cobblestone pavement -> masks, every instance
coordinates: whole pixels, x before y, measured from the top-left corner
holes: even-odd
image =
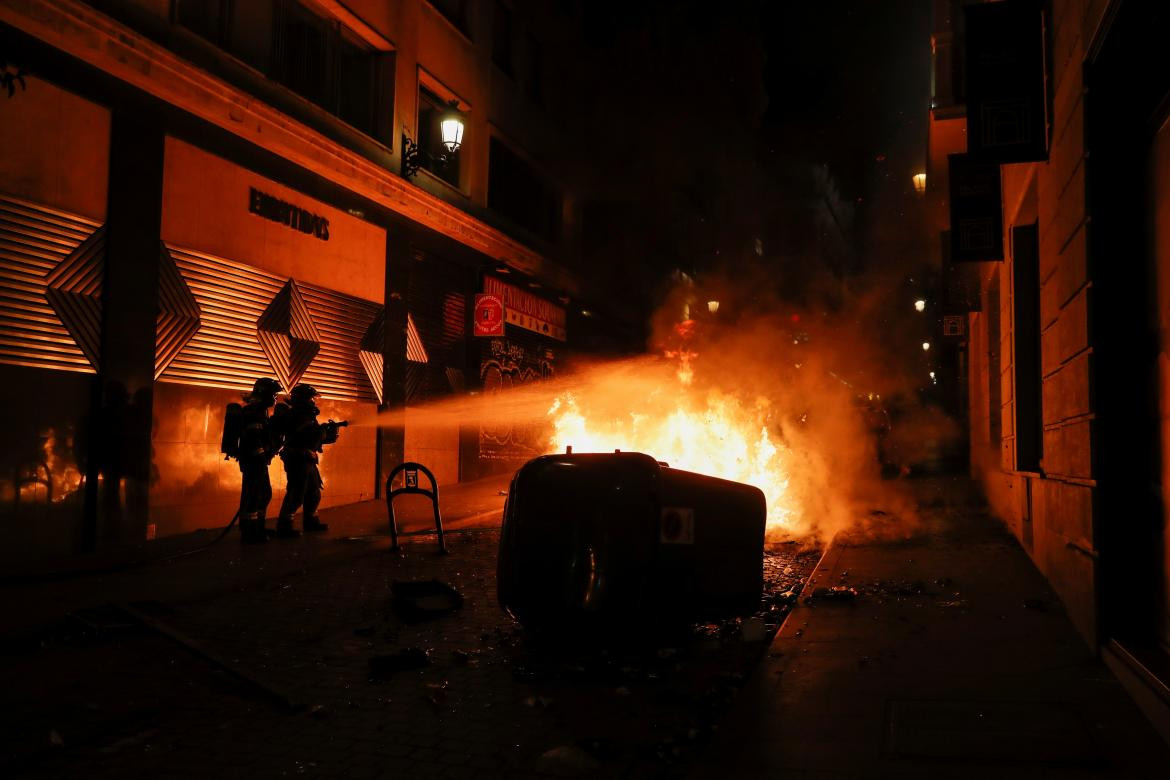
[[[401,557],[379,549],[361,557],[173,609],[150,603],[137,606],[162,625],[245,672],[258,686],[232,676],[154,630],[118,618],[118,611],[88,617],[105,629],[96,637],[72,629],[44,637],[43,647],[10,649],[0,681],[10,693],[0,724],[0,773],[7,776],[232,777],[330,776],[375,777],[592,775],[642,777],[682,775],[701,751],[751,668],[758,662],[800,585],[818,560],[818,552],[789,544],[770,547],[765,560],[765,597],[755,619],[698,626],[653,646],[594,648],[544,645],[529,637],[498,607],[495,596],[496,528],[452,534],[450,556],[437,556],[431,539],[412,540]],[[405,623],[390,606],[390,582],[435,578],[451,584],[464,596],[464,606],[453,614],[423,623]],[[389,669],[403,650],[426,652],[425,667]],[[293,702],[286,708],[262,690],[277,690]]]

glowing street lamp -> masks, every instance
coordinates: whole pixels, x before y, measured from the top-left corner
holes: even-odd
[[[924,194],[926,190],[926,172],[919,172],[912,177],[915,190],[918,194]]]
[[[440,116],[439,123],[441,150],[436,155],[420,148],[419,144],[409,138],[404,131],[402,138],[401,176],[408,179],[414,176],[423,165],[424,157],[430,165],[445,166],[458,152],[461,147],[465,124],[463,113],[458,109],[458,100],[452,100]]]
[[[932,345],[928,342],[923,342],[922,345],[922,349],[925,351],[929,351]]]
[[[717,300],[708,300],[707,305],[708,311],[712,314],[716,314],[718,311],[721,303]]]
[[[459,110],[457,101],[451,101],[446,109],[440,117],[440,132],[442,143],[448,154],[455,154],[460,148],[464,131],[464,121],[463,114]]]
[[[925,300],[919,299],[914,302],[914,307],[917,312],[922,312],[925,310],[926,304]]]

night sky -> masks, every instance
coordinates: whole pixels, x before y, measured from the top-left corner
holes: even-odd
[[[911,175],[924,166],[929,98],[930,6],[925,0],[835,0],[815,3],[772,2],[762,5],[764,43],[767,54],[765,77],[769,98],[763,132],[768,148],[828,163],[846,196],[866,199],[912,188]]]

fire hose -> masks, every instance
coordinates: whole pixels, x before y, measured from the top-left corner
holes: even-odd
[[[238,508],[229,522],[213,540],[197,547],[161,557],[151,557],[112,564],[104,567],[84,569],[76,569],[35,574],[30,574],[0,577],[0,585],[16,585],[66,580],[79,577],[118,572],[153,563],[164,563],[205,551],[225,538],[238,521],[240,512]]]

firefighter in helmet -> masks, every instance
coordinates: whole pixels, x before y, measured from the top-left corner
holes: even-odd
[[[280,438],[273,425],[270,410],[274,407],[277,393],[282,389],[276,380],[269,378],[256,379],[252,392],[244,398],[245,403],[239,409],[237,458],[242,475],[242,484],[239,517],[241,541],[245,543],[259,543],[267,540],[265,525],[266,512],[272,497],[272,491],[269,475],[269,465],[280,447]]]
[[[345,426],[344,422],[318,422],[317,417],[320,411],[313,401],[319,394],[313,387],[305,384],[297,384],[290,393],[288,410],[283,416],[284,447],[280,454],[286,473],[286,494],[282,503],[276,530],[277,536],[284,538],[300,536],[292,523],[295,512],[303,507],[302,526],[305,532],[326,531],[327,527],[317,516],[323,485],[318,468],[319,456],[323,446],[337,441],[340,427]]]

